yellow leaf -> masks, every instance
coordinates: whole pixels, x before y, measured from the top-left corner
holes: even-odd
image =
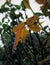
[[[22,22],[20,23],[18,24],[20,25],[15,26],[12,30],[12,32],[17,32],[18,30],[23,28],[24,27],[24,23]]]
[[[14,41],[13,49],[16,48],[17,44],[18,46],[19,39],[22,39],[22,41],[25,41],[28,34],[28,32],[26,28],[25,29],[25,25],[22,21],[21,23],[13,28],[12,32],[16,33],[15,36],[15,43]]]
[[[18,44],[20,37],[21,30],[17,31],[17,32],[15,36],[15,41],[13,47],[13,49],[16,48],[16,47]]]
[[[38,18],[39,20],[39,16],[38,15],[34,15],[36,16],[31,17],[26,20],[27,22],[27,24],[30,30],[32,30],[36,32],[39,32],[41,29],[38,24],[39,23]]]
[[[35,31],[36,32],[40,32],[41,28],[37,25],[36,26],[30,27],[28,28],[31,30]]]
[[[21,30],[21,33],[20,38],[23,40],[21,41],[25,41],[27,36],[28,36],[29,33],[25,27]]]
[[[26,22],[27,20],[27,25],[30,26],[34,25],[34,24],[39,17],[40,16],[36,15],[34,16],[33,16],[27,19]]]

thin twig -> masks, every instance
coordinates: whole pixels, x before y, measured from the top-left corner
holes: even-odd
[[[48,56],[48,57],[39,62],[39,64],[37,65],[43,65],[46,61],[50,60],[50,56]]]
[[[49,35],[49,37],[45,39],[41,48],[42,49],[46,46],[47,42],[50,37]]]
[[[32,9],[30,5],[27,0],[25,0],[28,5],[30,8],[34,16],[35,13]]]

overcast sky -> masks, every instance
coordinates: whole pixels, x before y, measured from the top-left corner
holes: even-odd
[[[41,12],[40,8],[41,4],[40,6],[37,2],[34,1],[36,0],[29,0],[31,8],[32,8],[34,12]],[[41,25],[45,26],[48,25],[50,28],[50,21],[48,17],[45,17],[39,21],[43,21],[45,22]],[[11,3],[17,5],[15,4],[19,5],[20,5],[20,4],[22,0],[12,0]],[[30,15],[27,17],[31,17],[32,16],[32,12],[31,11],[27,9],[27,15]],[[0,0],[0,9],[3,4],[4,4],[6,0]],[[0,22],[4,16],[4,15],[0,13]],[[0,38],[0,40],[0,46],[2,43]]]

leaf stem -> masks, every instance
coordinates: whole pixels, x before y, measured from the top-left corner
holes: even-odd
[[[28,0],[25,0],[28,5],[30,8],[34,16],[35,13],[32,9],[30,5],[27,1]]]

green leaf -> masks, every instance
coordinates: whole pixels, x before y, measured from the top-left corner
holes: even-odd
[[[2,20],[2,24],[4,22],[5,16]]]
[[[7,24],[4,24],[2,25],[4,29],[7,27]]]
[[[44,29],[47,29],[48,27],[49,26],[45,26]]]
[[[13,20],[17,18],[17,16],[14,12],[10,12],[10,18]]]
[[[5,42],[8,43],[11,41],[11,36],[6,32],[3,34],[5,39],[6,39]]]
[[[22,7],[18,5],[13,5],[17,8],[15,9],[20,9]]]
[[[47,43],[47,46],[50,46],[50,37]]]
[[[15,8],[11,8],[11,10],[12,12],[16,10]]]
[[[50,3],[50,0],[48,0],[48,3]]]
[[[11,3],[9,2],[5,2],[5,4],[9,5]]]
[[[48,41],[47,46],[50,46],[50,42],[49,43]]]
[[[42,11],[45,16],[46,16],[47,6],[42,10]]]
[[[1,13],[9,11],[9,8],[3,7],[5,8],[1,8],[0,10],[0,14]]]
[[[2,25],[5,32],[6,31],[7,31],[11,29],[11,25],[10,27],[8,24],[4,24]]]
[[[37,12],[37,13],[34,14],[37,15],[35,14],[39,15],[40,16],[45,14],[41,13]]]
[[[2,26],[5,33],[8,29],[6,28],[9,26],[7,24],[3,24]]]
[[[1,21],[0,24],[1,25],[2,25]]]
[[[23,0],[21,3],[22,9],[26,8],[24,6]]]
[[[0,35],[2,31],[2,28],[0,28]]]

